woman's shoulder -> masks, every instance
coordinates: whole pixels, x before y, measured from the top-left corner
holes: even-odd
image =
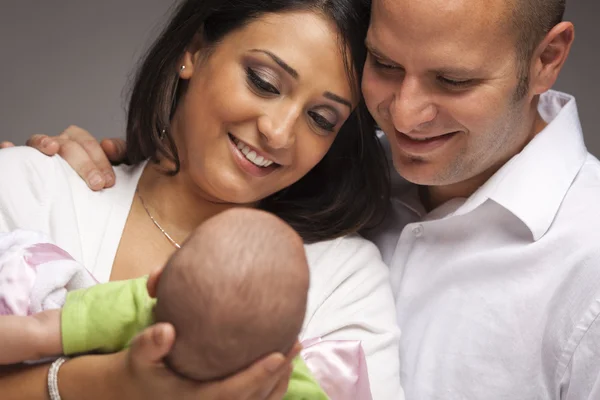
[[[55,184],[60,183],[64,183],[70,186],[76,186],[87,187],[84,182],[62,157],[58,155],[52,156],[47,156],[35,149],[25,146],[20,146],[0,150],[0,180],[2,185],[10,185],[11,189],[30,189],[37,192],[44,190],[52,189]]]
[[[39,181],[46,182],[49,180],[61,180],[65,181],[76,190],[81,189],[88,191],[88,188],[84,181],[77,173],[63,158],[58,155],[52,156],[47,156],[35,149],[25,146],[18,146],[0,150],[0,180],[3,183],[15,182],[20,181],[21,188],[25,184],[29,184],[35,188],[40,188]],[[146,162],[132,166],[128,165],[121,165],[113,167],[117,178],[116,187],[124,187],[137,184],[141,171],[146,163]]]
[[[113,167],[116,179],[115,182],[115,188],[120,190],[121,189],[129,190],[133,187],[137,187],[138,182],[144,169],[147,164],[147,160],[138,164],[132,165],[121,164]]]
[[[13,230],[18,228],[36,230],[49,234],[52,216],[56,214],[56,220],[67,220],[72,212],[65,208],[69,203],[69,180],[68,173],[63,165],[64,161],[56,157],[48,157],[31,148],[25,147],[16,147],[0,150],[0,230],[5,231]],[[63,225],[68,223],[63,221]]]
[[[334,239],[305,245],[306,254],[311,270],[321,276],[326,275],[348,275],[367,268],[374,272],[378,270],[383,271],[388,270],[382,260],[381,255],[377,247],[370,241],[357,234],[354,234]]]
[[[34,199],[42,203],[56,191],[56,182],[67,179],[57,157],[49,157],[32,148],[26,147],[14,147],[0,150],[0,198],[4,200],[12,199],[24,201],[23,205],[29,201]]]
[[[345,259],[360,255],[369,258],[381,260],[380,252],[374,243],[357,234],[354,234],[330,240],[317,242],[305,245],[305,249],[308,257],[315,259],[323,257],[331,257]]]
[[[0,150],[0,178],[15,178],[27,175],[46,175],[52,172],[53,167],[56,163],[55,157],[49,157],[32,148],[24,146],[19,146]]]

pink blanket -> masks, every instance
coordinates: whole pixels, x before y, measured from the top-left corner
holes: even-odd
[[[28,315],[49,309],[54,309],[62,307],[68,291],[91,286],[97,283],[91,274],[80,264],[74,260],[68,253],[51,243],[45,235],[33,231],[17,230],[9,233],[0,233],[0,315]]]
[[[303,348],[301,355],[324,391],[333,400],[372,400],[365,357],[362,347],[359,341],[309,339],[302,342]]]

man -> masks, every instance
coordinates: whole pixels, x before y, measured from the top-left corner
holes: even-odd
[[[379,246],[392,272],[399,320],[403,333],[401,346],[402,382],[408,399],[599,399],[600,391],[600,239],[595,226],[600,226],[600,164],[585,148],[574,99],[569,95],[550,91],[568,55],[574,36],[574,25],[562,21],[565,0],[373,0],[371,25],[366,41],[369,51],[362,87],[370,111],[385,134],[396,171],[393,204],[394,214],[378,231],[367,233]],[[45,152],[52,154],[61,149],[94,188],[112,185],[99,171],[109,171],[109,164],[90,135],[72,127],[58,140],[49,140]],[[105,141],[102,148],[118,160],[124,143]],[[31,143],[40,148],[44,137],[38,137]]]
[[[600,399],[600,260],[600,162],[586,152],[573,97],[547,90],[553,85],[569,53],[574,36],[573,24],[562,22],[565,0],[418,0],[374,0],[367,42],[369,56],[362,82],[366,104],[387,137],[396,170],[405,179],[420,186],[407,191],[395,188],[396,219],[372,235],[391,268],[400,326],[403,332],[401,343],[402,381],[408,399]]]

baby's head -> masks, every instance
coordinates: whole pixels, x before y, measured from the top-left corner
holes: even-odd
[[[261,211],[245,209],[234,209],[221,213],[202,224],[173,256],[167,264],[157,284],[155,318],[157,322],[169,322],[175,327],[176,341],[166,361],[171,368],[187,378],[203,381],[226,377],[244,368],[260,358],[273,352],[287,353],[296,342],[304,320],[309,282],[309,272],[302,240],[292,228],[273,215]]]

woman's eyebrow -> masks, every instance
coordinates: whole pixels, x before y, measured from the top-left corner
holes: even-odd
[[[325,97],[332,100],[347,106],[350,108],[352,108],[352,106],[351,102],[333,93],[327,91],[327,92],[324,93],[324,97]]]
[[[271,52],[267,50],[261,49],[252,49],[251,52],[256,52],[265,54],[268,56],[283,69],[295,79],[299,78],[298,72],[288,64],[276,55]],[[327,91],[324,93],[324,97],[342,104],[352,108],[351,102],[333,93]]]
[[[271,52],[267,50],[259,49],[254,49],[249,51],[253,52],[257,52],[262,53],[267,55],[276,63],[289,74],[295,79],[299,79],[299,75],[297,71],[290,66],[280,58]]]

